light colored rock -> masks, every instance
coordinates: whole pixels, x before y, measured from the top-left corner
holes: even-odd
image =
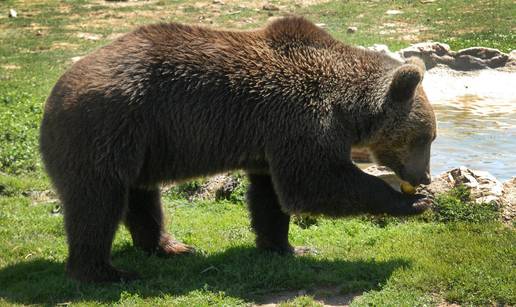
[[[488,172],[470,169],[465,167],[459,167],[443,173],[437,176],[433,177],[431,184],[418,187],[417,193],[427,195],[430,199],[434,199],[437,195],[448,192],[453,188],[463,185],[469,188],[470,193],[472,200],[476,203],[485,203],[494,202],[500,210],[502,221],[509,224],[516,218],[516,177],[514,177],[503,184]],[[400,184],[402,181],[396,174],[386,167],[373,165],[363,170],[364,172],[378,177],[386,182],[396,190],[400,192]]]
[[[387,55],[399,61],[403,61],[404,60],[399,53],[390,51],[387,45],[381,44],[374,44],[374,45],[367,48],[367,49],[379,52]]]
[[[509,58],[509,55],[503,53],[497,49],[482,47],[472,47],[457,51],[455,55],[456,61],[455,65],[457,70],[467,70],[487,68],[495,68],[500,67],[505,65]]]
[[[193,191],[189,192],[187,197],[190,201],[195,200],[210,200],[227,199],[233,192],[237,188],[240,183],[240,178],[233,176],[229,173],[221,174],[209,177],[201,186]],[[162,187],[162,192],[169,190],[174,187],[173,183],[172,185],[166,185]]]
[[[427,69],[431,69],[437,65],[442,64],[456,70],[467,71],[488,68],[496,68],[503,67],[510,62],[510,56],[496,49],[481,47],[473,47],[460,50],[456,52],[451,50],[449,45],[437,42],[425,42],[416,44],[403,49],[398,52],[404,59],[413,56],[421,58],[425,63]]]
[[[318,27],[323,28],[323,29],[327,27],[328,26],[324,23],[316,23],[315,25]]]
[[[437,65],[438,61],[437,61],[436,57],[441,57],[449,55],[451,51],[449,45],[443,43],[435,42],[424,42],[420,43],[414,44],[406,48],[402,49],[398,52],[402,58],[417,57],[421,58],[425,63],[426,68],[428,69],[432,68]]]
[[[502,183],[489,173],[484,171],[474,170],[464,167],[459,167],[434,177],[431,184],[422,188],[423,192],[432,196],[446,192],[452,188],[463,185],[469,188],[473,200],[478,203],[489,202],[493,201],[500,205],[500,198],[502,195],[503,187]]]
[[[14,9],[9,9],[9,14],[7,15],[11,18],[16,18],[17,16],[17,11]]]
[[[394,15],[403,14],[403,12],[399,10],[391,9],[389,10],[387,10],[386,13],[388,15]]]
[[[385,53],[389,53],[391,52],[388,47],[387,45],[381,44],[375,44],[369,47],[368,48],[368,49],[379,52]]]
[[[505,182],[503,185],[503,190],[501,198],[502,202],[502,211],[502,218],[505,222],[509,222],[513,221],[516,217],[516,177],[513,177]]]
[[[82,56],[75,56],[77,57],[72,57],[71,59],[72,63],[74,63],[80,60],[81,58],[82,60]]]
[[[516,61],[516,50],[512,50],[509,54],[509,59],[513,61]]]
[[[279,11],[279,7],[276,6],[272,4],[268,3],[269,4],[264,4],[262,8],[263,10],[268,11]]]
[[[347,33],[356,33],[358,29],[357,27],[351,26],[347,28]]]
[[[88,40],[96,41],[101,39],[103,35],[91,33],[85,33],[79,32],[81,33],[77,33],[77,37]]]

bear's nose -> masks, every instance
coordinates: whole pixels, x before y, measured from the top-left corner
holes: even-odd
[[[428,173],[426,173],[422,179],[420,181],[421,184],[427,185],[431,183],[431,175]]]

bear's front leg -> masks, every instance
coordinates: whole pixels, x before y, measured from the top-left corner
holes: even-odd
[[[125,223],[131,234],[134,244],[138,247],[149,253],[157,253],[163,255],[169,255],[186,254],[195,252],[194,248],[176,240],[169,234],[165,231],[163,214],[160,196],[160,192],[158,188],[148,189],[132,187],[129,191],[128,208],[125,217]]]
[[[337,217],[355,214],[368,213],[376,214],[385,213],[393,215],[408,215],[419,214],[429,207],[429,201],[420,195],[407,195],[396,191],[381,179],[363,172],[348,159],[346,153],[339,149],[314,146],[312,141],[311,146],[306,145],[296,150],[296,146],[282,146],[270,161],[270,170],[274,186],[281,204],[284,211],[293,214],[305,213],[320,214]],[[302,141],[297,143],[303,145]]]
[[[270,175],[256,174],[248,174],[250,184],[247,196],[251,220],[252,227],[256,235],[256,245],[258,249],[276,252],[282,254],[296,254],[300,255],[313,252],[312,248],[302,247],[294,247],[289,243],[288,238],[290,215],[283,212],[280,205],[271,180]]]
[[[118,269],[111,264],[111,246],[118,224],[122,217],[127,197],[127,189],[115,180],[109,180],[102,178],[85,179],[85,172],[72,175],[66,186],[60,186],[60,196],[63,202],[65,227],[69,249],[66,271],[68,276],[77,280],[85,282],[110,282],[129,281],[139,278],[139,274]],[[76,180],[76,178],[82,179],[82,181]]]

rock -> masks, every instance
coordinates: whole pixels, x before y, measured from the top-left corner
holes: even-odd
[[[507,223],[512,222],[516,217],[516,177],[513,177],[505,182],[503,185],[503,190],[501,198],[501,208],[502,220]]]
[[[488,59],[492,58],[501,54],[499,50],[491,48],[481,47],[472,47],[470,48],[462,49],[457,52],[457,55],[469,55],[477,58],[484,59]]]
[[[215,199],[218,200],[225,199],[229,199],[229,198],[239,185],[241,181],[237,178],[232,176],[225,176],[222,181],[222,185],[215,191]]]
[[[387,45],[381,44],[375,44],[372,46],[368,47],[368,49],[379,52],[384,53],[389,53],[391,52],[388,47]]]
[[[16,10],[12,9],[9,9],[9,14],[7,15],[11,18],[15,18],[17,17],[17,13]]]
[[[459,56],[456,56],[454,60],[448,61],[445,63],[449,66],[454,69],[467,71],[468,70],[473,70],[484,69],[488,67],[488,66],[481,61],[481,60],[469,55],[463,55]]]
[[[213,0],[212,3],[215,4],[223,5],[226,3],[224,1],[220,0]]]
[[[76,56],[71,58],[72,63],[74,63],[78,61],[83,57],[81,56]]]
[[[476,62],[488,67],[493,68],[504,66],[509,59],[509,55],[501,52],[498,49],[482,47],[472,47],[465,49],[459,50],[456,54],[457,57],[467,56],[474,59]]]
[[[397,60],[402,61],[403,61],[403,59],[399,53],[390,51],[387,45],[381,44],[374,44],[374,45],[367,48],[367,49],[375,51],[386,54],[391,57]]]
[[[229,172],[224,174],[216,175],[208,178],[200,187],[193,191],[189,192],[188,198],[190,201],[195,200],[215,200],[226,199],[230,197],[231,195],[240,184],[241,182],[239,178],[231,175]],[[173,186],[167,186],[162,189],[165,191],[171,188]]]
[[[389,9],[391,10],[387,10],[386,13],[388,15],[394,15],[403,14],[403,12],[399,10]]]
[[[327,27],[325,23],[316,23],[315,25],[318,27],[323,28],[323,29]]]
[[[500,210],[502,222],[510,225],[514,220],[516,216],[516,177],[511,178],[503,184],[493,176],[487,172],[469,169],[465,167],[460,167],[444,173],[436,177],[430,185],[424,188],[425,192],[430,193],[432,197],[437,194],[445,192],[452,188],[462,184],[466,186],[470,189],[472,199],[477,203],[494,202]]]
[[[509,60],[514,61],[516,61],[516,50],[512,50],[509,54]]]
[[[512,67],[513,70],[516,70],[516,50],[513,50],[508,54],[509,58],[506,64],[505,63],[505,67],[509,68],[510,71]]]
[[[469,188],[472,200],[478,203],[482,203],[495,202],[500,208],[503,204],[503,200],[501,199],[503,192],[503,187],[502,183],[489,173],[484,171],[474,170],[464,167],[459,167],[446,172],[434,177],[431,184],[420,188],[417,192],[425,194],[432,198],[439,194],[444,193],[455,187],[463,185]]]
[[[31,200],[33,204],[39,204],[44,203],[57,202],[58,198],[55,192],[51,190],[36,191],[30,190],[31,191],[26,191],[22,192],[22,195],[25,196],[30,197]]]
[[[451,51],[449,45],[443,43],[435,42],[425,42],[414,44],[397,52],[404,58],[415,57],[421,58],[424,62],[427,69],[430,69],[436,66],[438,62],[437,58],[449,55]]]
[[[266,11],[279,11],[279,7],[275,6],[276,5],[270,4],[269,3],[264,5],[263,5],[262,9]]]
[[[349,34],[357,32],[358,28],[357,30],[357,27],[351,26],[347,28],[347,33],[351,33]]]
[[[449,45],[436,42],[425,42],[412,45],[397,52],[404,58],[415,56],[421,58],[425,63],[427,69],[431,69],[437,65],[442,64],[456,70],[467,71],[488,68],[497,68],[505,66],[510,60],[510,55],[503,53],[496,49],[481,47],[473,47],[460,50],[456,52],[451,50]]]
[[[433,177],[431,184],[418,187],[417,193],[427,195],[430,199],[434,199],[437,195],[449,192],[453,188],[463,185],[469,188],[471,199],[476,203],[485,203],[494,202],[500,210],[502,221],[509,224],[516,218],[516,177],[514,177],[502,184],[502,183],[489,173],[484,171],[474,170],[464,167],[459,167],[443,173],[437,176]],[[379,177],[393,187],[395,190],[400,191],[400,187],[401,179],[387,167],[373,165],[363,170],[365,173]]]

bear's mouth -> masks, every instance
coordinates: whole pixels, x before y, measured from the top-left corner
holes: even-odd
[[[413,176],[409,174],[406,173],[405,169],[402,169],[399,173],[395,171],[395,172],[398,176],[402,180],[411,184],[411,185],[416,187],[420,185],[425,185],[430,184],[431,180],[429,178],[426,173],[422,176]]]

